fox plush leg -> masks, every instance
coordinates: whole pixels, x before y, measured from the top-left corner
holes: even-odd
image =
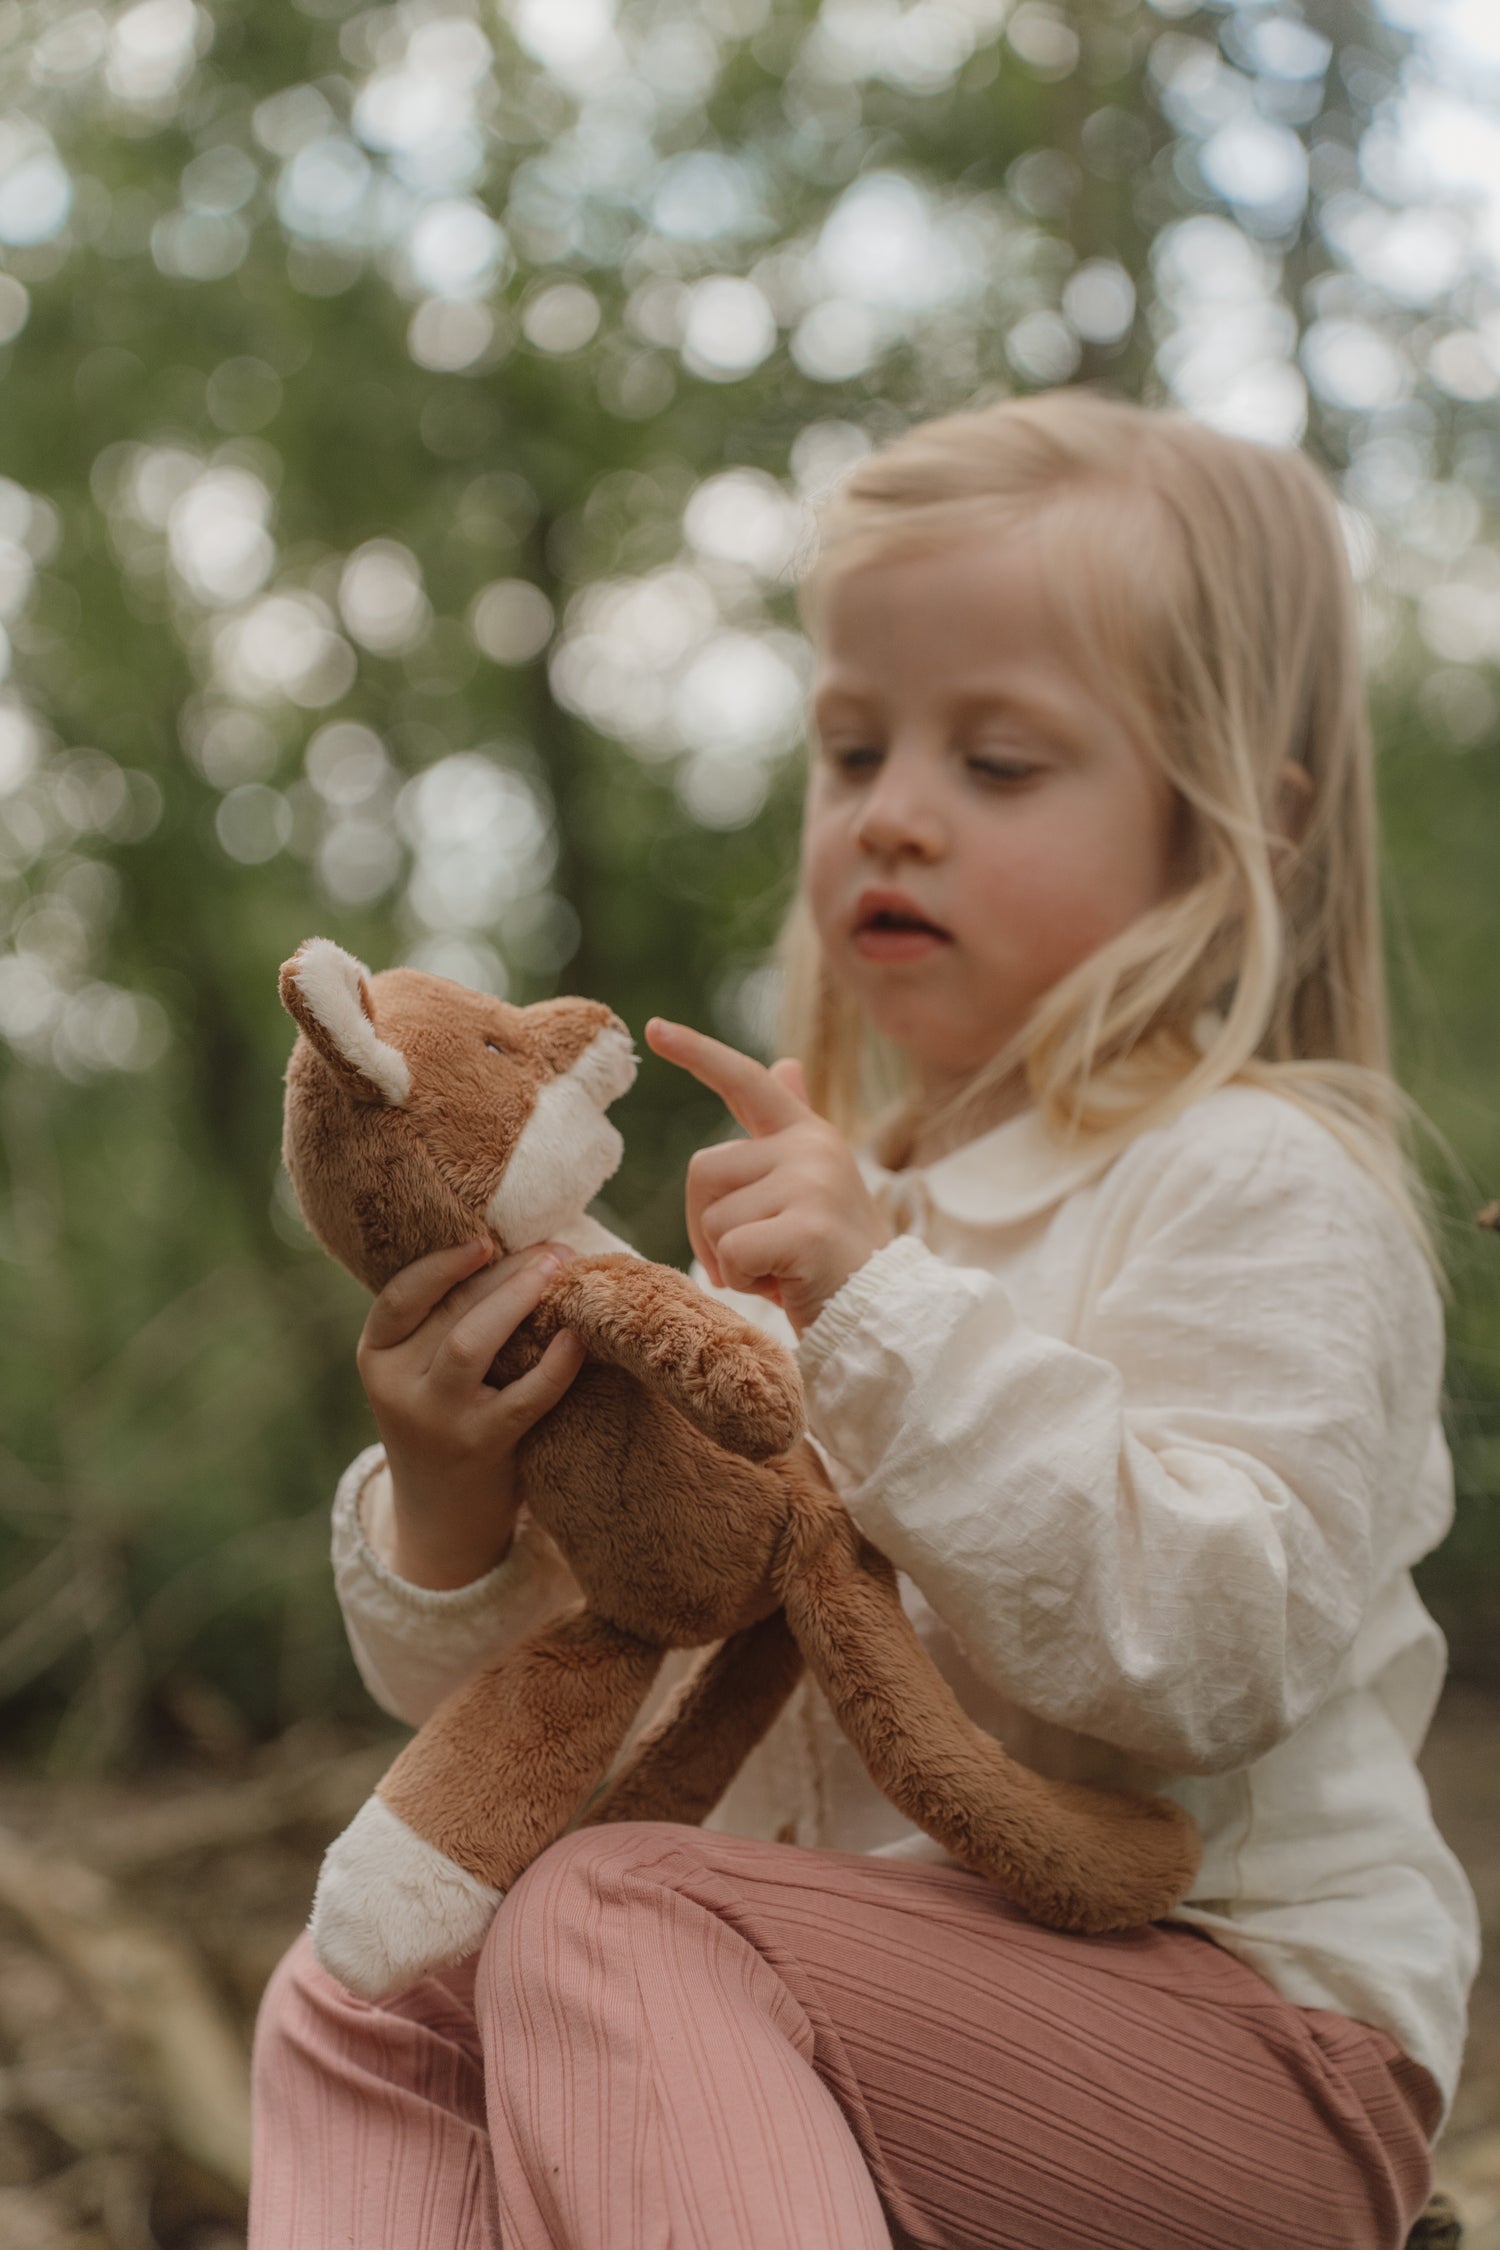
[[[1019,1765],[968,1719],[926,1654],[902,1607],[892,1566],[857,1530],[836,1496],[809,1467],[786,1465],[795,1482],[794,1514],[779,1573],[788,1619],[820,1685],[878,1787],[902,1812],[962,1865],[993,1880],[1006,1898],[1047,1927],[1092,1933],[1141,1926],[1164,1915],[1187,1894],[1201,1858],[1201,1842],[1189,1817],[1170,1799],[1135,1796],[1046,1779]]]
[[[781,1712],[802,1673],[805,1660],[780,1608],[768,1617],[728,1638],[683,1684],[674,1701],[636,1745],[630,1761],[587,1809],[577,1826],[636,1820],[665,1820],[698,1823],[712,1811],[744,1761]]]
[[[318,1960],[351,1991],[370,2000],[400,1989],[428,1971],[463,1958],[480,1944],[503,1894],[538,1854],[558,1837],[613,1758],[659,1667],[662,1651],[621,1631],[585,1608],[577,1608],[450,1695],[400,1754],[372,1796],[325,1856],[314,1901],[310,1932]]]

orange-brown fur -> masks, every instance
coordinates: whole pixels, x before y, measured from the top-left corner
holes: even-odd
[[[575,1259],[495,1362],[496,1382],[524,1372],[563,1325],[581,1337],[589,1357],[568,1392],[520,1444],[517,1466],[525,1505],[562,1550],[582,1592],[579,1604],[447,1699],[395,1762],[378,1795],[415,1832],[483,1882],[503,1891],[571,1821],[704,1818],[782,1708],[806,1661],[879,1786],[908,1817],[1042,1922],[1088,1931],[1128,1926],[1158,1917],[1187,1893],[1200,1853],[1193,1825],[1172,1802],[1064,1785],[1028,1773],[968,1720],[926,1656],[901,1607],[892,1566],[857,1532],[802,1434],[800,1383],[784,1350],[673,1270],[622,1254]],[[285,1157],[308,1221],[325,1245],[373,1289],[418,1255],[472,1236],[543,1087],[616,1020],[597,1003],[566,999],[523,1010],[407,969],[360,981],[360,1006],[410,1068],[410,1098],[392,1104],[337,1051],[298,987],[296,959],[282,971],[282,994],[302,1028],[287,1076]],[[600,1787],[667,1649],[701,1647],[712,1652],[607,1788]]]

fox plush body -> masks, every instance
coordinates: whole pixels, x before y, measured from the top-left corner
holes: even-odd
[[[324,1861],[311,1920],[317,1956],[352,1991],[374,1999],[476,1949],[506,1889],[571,1823],[704,1819],[785,1703],[806,1664],[878,1785],[907,1818],[1041,1923],[1095,1932],[1153,1921],[1186,1895],[1201,1854],[1196,1830],[1175,1803],[1041,1779],[968,1720],[914,1635],[889,1562],[860,1535],[803,1435],[799,1377],[783,1348],[676,1271],[637,1257],[585,1214],[623,1147],[605,1112],[635,1077],[629,1033],[604,1005],[571,997],[520,1008],[409,968],[373,975],[332,942],[313,938],[282,968],[280,994],[300,1029],[287,1074],[284,1158],[308,1225],[324,1246],[373,1291],[415,1258],[488,1232],[504,1252],[556,1238],[576,1252],[490,1371],[500,1384],[528,1370],[563,1326],[577,1334],[588,1356],[567,1392],[521,1441],[516,1466],[524,1506],[570,1565],[580,1599],[457,1691],[419,1729]],[[705,1651],[667,1710],[610,1771],[668,1650]]]

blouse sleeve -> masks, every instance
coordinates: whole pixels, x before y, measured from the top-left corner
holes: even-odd
[[[394,1718],[419,1726],[450,1691],[538,1628],[578,1596],[578,1586],[552,1539],[523,1511],[506,1557],[483,1577],[457,1590],[427,1590],[401,1579],[380,1556],[361,1506],[378,1497],[384,1468],[384,1451],[377,1445],[360,1454],[339,1481],[333,1512],[334,1582],[356,1666],[375,1701]]]
[[[826,1449],[851,1514],[961,1638],[977,1671],[1019,1707],[1179,1773],[1213,1774],[1246,1766],[1294,1731],[1326,1696],[1363,1617],[1430,1444],[1441,1379],[1442,1310],[1424,1260],[1393,1207],[1326,1130],[1275,1096],[1235,1107],[1233,1132],[1167,1128],[1149,1165],[1130,1151],[1101,1190],[1092,1273],[1068,1342],[1031,1325],[991,1273],[947,1264],[910,1234],[879,1250],[824,1309],[799,1348],[812,1430]]]

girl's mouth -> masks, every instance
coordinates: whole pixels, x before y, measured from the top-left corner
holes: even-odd
[[[862,958],[882,962],[898,962],[919,959],[952,942],[948,933],[924,919],[915,908],[882,905],[863,912],[853,934],[854,949]]]

